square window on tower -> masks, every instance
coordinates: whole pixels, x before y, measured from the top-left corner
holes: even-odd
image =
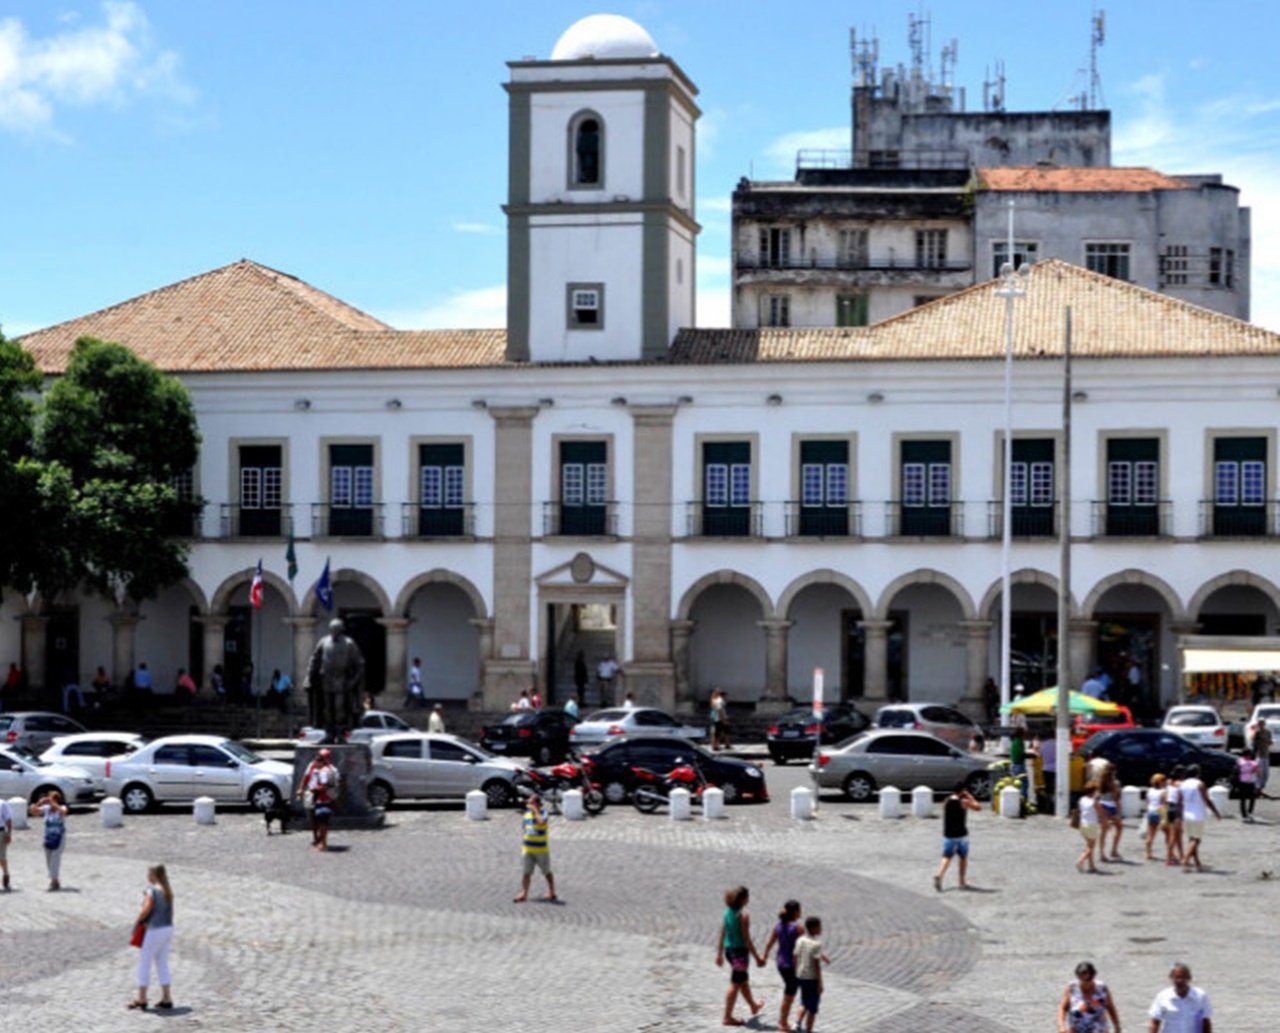
[[[604,284],[579,284],[568,284],[567,294],[568,312],[567,324],[570,329],[602,329],[604,322]]]

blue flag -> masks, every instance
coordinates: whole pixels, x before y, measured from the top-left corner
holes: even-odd
[[[315,589],[316,596],[325,611],[332,613],[334,606],[334,602],[330,576],[330,562],[327,558],[325,567]]]

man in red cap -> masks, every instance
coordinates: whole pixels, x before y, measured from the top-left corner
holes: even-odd
[[[332,762],[331,750],[322,747],[307,768],[300,782],[299,791],[309,815],[309,822],[313,838],[312,847],[323,851],[327,849],[327,842],[329,823],[336,798],[339,774]]]

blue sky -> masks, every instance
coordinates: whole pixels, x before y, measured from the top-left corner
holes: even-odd
[[[970,110],[979,107],[983,80],[997,60],[1004,60],[1010,109],[1059,109],[1087,85],[1090,4],[1081,0],[1011,4],[870,0],[848,4],[814,0],[621,0],[602,6],[557,0],[485,0],[467,5],[404,0],[118,0],[109,3],[10,0],[0,12],[0,326],[9,337],[85,313],[246,256],[284,270],[400,327],[502,325],[504,314],[506,127],[505,60],[548,56],[561,32],[581,16],[602,11],[634,17],[698,84],[703,112],[698,142],[699,324],[728,323],[729,195],[739,177],[790,178],[797,146],[846,146],[849,132],[849,27],[880,37],[881,65],[908,61],[907,15],[929,14],[934,54],[954,36],[960,42],[955,81],[967,88]],[[1211,4],[1178,0],[1112,0],[1100,60],[1104,99],[1113,113],[1113,159],[1172,172],[1223,172],[1253,208],[1253,311],[1255,322],[1280,330],[1280,70],[1274,56],[1277,18],[1271,0]]]

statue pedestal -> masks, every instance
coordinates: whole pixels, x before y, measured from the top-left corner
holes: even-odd
[[[309,829],[309,816],[297,794],[306,770],[321,748],[330,749],[332,762],[340,774],[341,793],[335,804],[329,826],[331,830],[364,829],[382,828],[386,819],[383,810],[369,806],[367,793],[371,770],[371,751],[366,743],[322,746],[318,744],[299,745],[295,753],[290,827],[298,829]]]

